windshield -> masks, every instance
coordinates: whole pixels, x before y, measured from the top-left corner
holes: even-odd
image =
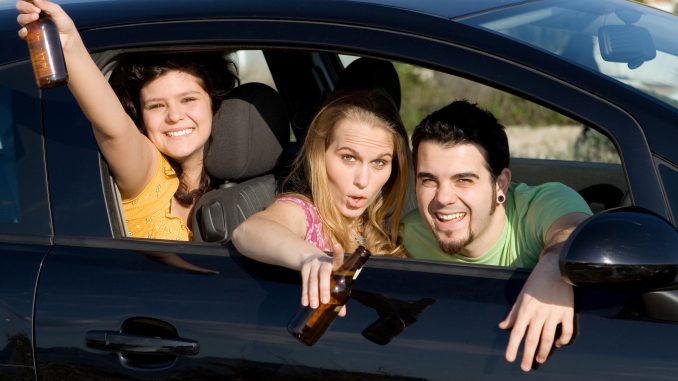
[[[666,103],[674,108],[678,108],[678,16],[635,3],[618,0],[565,0],[557,1],[529,2],[505,8],[498,11],[470,17],[459,21],[468,25],[489,30],[554,53],[570,61],[622,82]]]

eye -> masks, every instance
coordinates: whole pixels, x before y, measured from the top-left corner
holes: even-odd
[[[348,154],[344,154],[342,155],[341,156],[342,160],[351,162],[354,161],[355,161],[355,157],[352,155]]]
[[[377,159],[372,162],[376,167],[380,169],[385,167],[390,163],[386,160],[382,159]]]
[[[469,186],[474,184],[474,180],[471,178],[459,178],[458,180],[457,178],[457,183],[461,185],[462,186]]]
[[[195,97],[186,97],[181,100],[183,101],[181,102],[186,103],[192,102],[198,99]]]
[[[437,186],[437,182],[433,179],[429,178],[422,178],[424,179],[420,179],[420,184],[425,187],[435,187]]]
[[[164,105],[160,103],[150,103],[152,104],[147,104],[145,107],[145,109],[150,110],[158,109],[163,107]]]

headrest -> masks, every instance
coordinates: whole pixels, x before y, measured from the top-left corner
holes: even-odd
[[[398,109],[400,109],[401,101],[401,89],[398,75],[392,63],[388,61],[374,59],[365,57],[361,57],[350,63],[340,74],[335,90],[335,92],[353,90],[370,90],[380,88],[386,91],[392,98]]]
[[[247,83],[233,89],[222,102],[213,119],[213,125],[211,138],[206,149],[204,165],[207,173],[214,178],[236,182],[261,175],[274,169],[289,140],[289,123],[282,98],[273,88],[261,83]]]

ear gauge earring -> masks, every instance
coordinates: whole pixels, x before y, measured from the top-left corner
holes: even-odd
[[[497,198],[497,202],[500,204],[504,203],[505,199],[505,196],[503,195],[498,195]]]

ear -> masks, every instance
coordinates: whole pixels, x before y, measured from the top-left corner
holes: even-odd
[[[501,194],[506,195],[511,181],[511,170],[505,167],[497,177],[496,181],[496,185],[497,189],[496,190],[498,195]]]

